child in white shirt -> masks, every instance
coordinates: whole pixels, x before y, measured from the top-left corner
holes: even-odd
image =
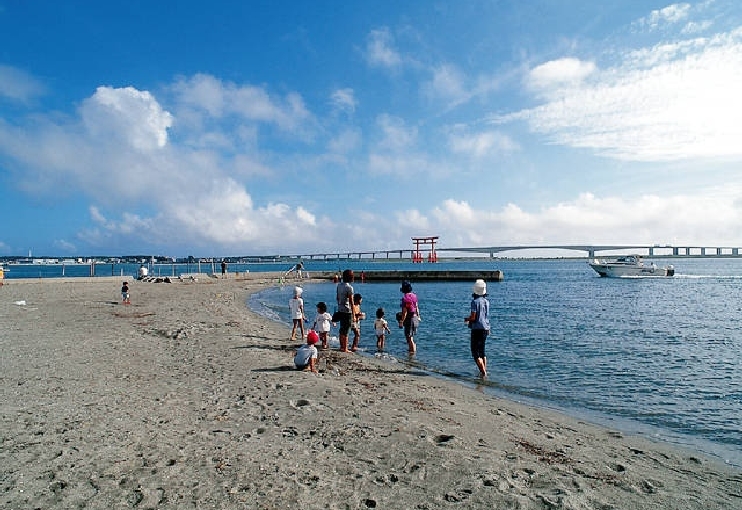
[[[298,286],[294,288],[294,296],[289,302],[289,307],[293,325],[291,335],[291,340],[295,340],[295,335],[297,327],[299,327],[302,341],[304,338],[304,309],[302,296],[303,290],[302,288]]]
[[[327,306],[325,302],[319,302],[316,307],[317,309],[317,314],[314,320],[312,327],[319,335],[319,339],[322,343],[322,349],[328,349],[328,336],[331,326],[332,315],[327,310]]]
[[[386,333],[391,333],[388,323],[384,318],[384,312],[383,308],[378,308],[376,312],[376,319],[374,322],[374,328],[377,342],[376,343],[378,351],[384,351],[385,337]]]
[[[294,361],[297,370],[304,370],[309,369],[311,372],[318,373],[317,361],[318,357],[318,352],[315,345],[318,341],[318,336],[316,332],[310,329],[307,335],[307,343],[298,348],[295,354]]]

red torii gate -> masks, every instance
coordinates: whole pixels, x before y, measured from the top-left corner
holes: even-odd
[[[430,245],[430,252],[427,257],[427,261],[433,263],[437,262],[437,255],[435,251],[435,244],[439,237],[440,236],[429,236],[425,237],[413,237],[411,238],[415,245],[415,249],[412,255],[412,263],[423,263],[423,256],[420,250],[420,245]]]

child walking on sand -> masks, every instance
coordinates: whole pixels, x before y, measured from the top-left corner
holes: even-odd
[[[385,313],[383,308],[378,308],[376,312],[376,319],[374,322],[374,327],[376,338],[377,351],[384,351],[385,337],[386,333],[391,333],[388,323],[384,318]]]
[[[291,335],[291,340],[295,340],[295,336],[297,327],[300,329],[301,339],[304,339],[305,334],[304,331],[304,305],[302,297],[303,289],[297,286],[294,290],[293,298],[289,302],[289,307],[293,325]]]
[[[317,332],[322,345],[322,349],[328,349],[328,336],[331,326],[332,317],[327,310],[327,306],[325,302],[319,302],[316,307],[317,309],[317,314],[314,320],[312,327]]]
[[[361,306],[362,298],[361,294],[357,293],[353,295],[353,315],[355,318],[351,325],[351,329],[353,333],[353,341],[351,349],[353,351],[357,351],[359,347],[360,335],[360,321],[365,319],[365,313],[362,312],[360,306]]]
[[[130,304],[130,297],[128,283],[127,281],[124,281],[122,285],[121,291],[122,299],[122,304],[126,305]]]

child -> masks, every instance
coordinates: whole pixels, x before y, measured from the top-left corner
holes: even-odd
[[[378,308],[376,312],[376,319],[374,322],[374,327],[376,335],[377,343],[377,351],[384,351],[385,335],[387,333],[391,333],[388,323],[384,318],[384,312],[383,308]]]
[[[124,281],[122,285],[121,291],[122,299],[122,304],[126,305],[130,304],[130,299],[128,283],[127,281]]]
[[[312,327],[317,332],[322,343],[322,349],[328,349],[328,334],[330,330],[332,317],[327,311],[327,306],[325,302],[319,302],[316,307],[317,309],[317,314],[314,320]]]
[[[318,372],[317,364],[318,352],[315,345],[319,341],[319,336],[315,331],[310,329],[307,335],[307,343],[298,348],[295,354],[294,361],[297,370],[305,370],[308,368],[311,372],[316,373]]]
[[[354,319],[351,325],[351,329],[354,335],[351,350],[353,351],[357,351],[359,347],[360,333],[360,321],[365,319],[365,313],[362,312],[360,307],[362,300],[361,294],[357,293],[353,295],[353,311],[352,315]]]
[[[305,334],[304,331],[304,309],[302,296],[303,290],[302,288],[298,286],[294,288],[294,293],[293,297],[289,302],[290,315],[291,315],[293,326],[291,334],[291,340],[295,340],[295,334],[298,325],[301,335],[301,339],[304,339]]]

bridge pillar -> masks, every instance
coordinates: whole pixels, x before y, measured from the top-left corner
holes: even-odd
[[[679,249],[677,247],[673,247],[672,250],[673,257],[674,256],[678,256],[679,254]]]
[[[595,257],[595,253],[594,249],[588,249],[588,258],[590,259],[594,259]]]
[[[716,248],[716,254],[718,255],[722,255],[722,248]]]
[[[739,255],[739,249],[737,248],[733,248],[732,251],[732,255],[737,256]]]
[[[653,257],[654,255],[654,249],[653,247],[649,247],[649,257]]]
[[[705,247],[701,247],[701,255],[704,256],[706,255],[706,249]]]

